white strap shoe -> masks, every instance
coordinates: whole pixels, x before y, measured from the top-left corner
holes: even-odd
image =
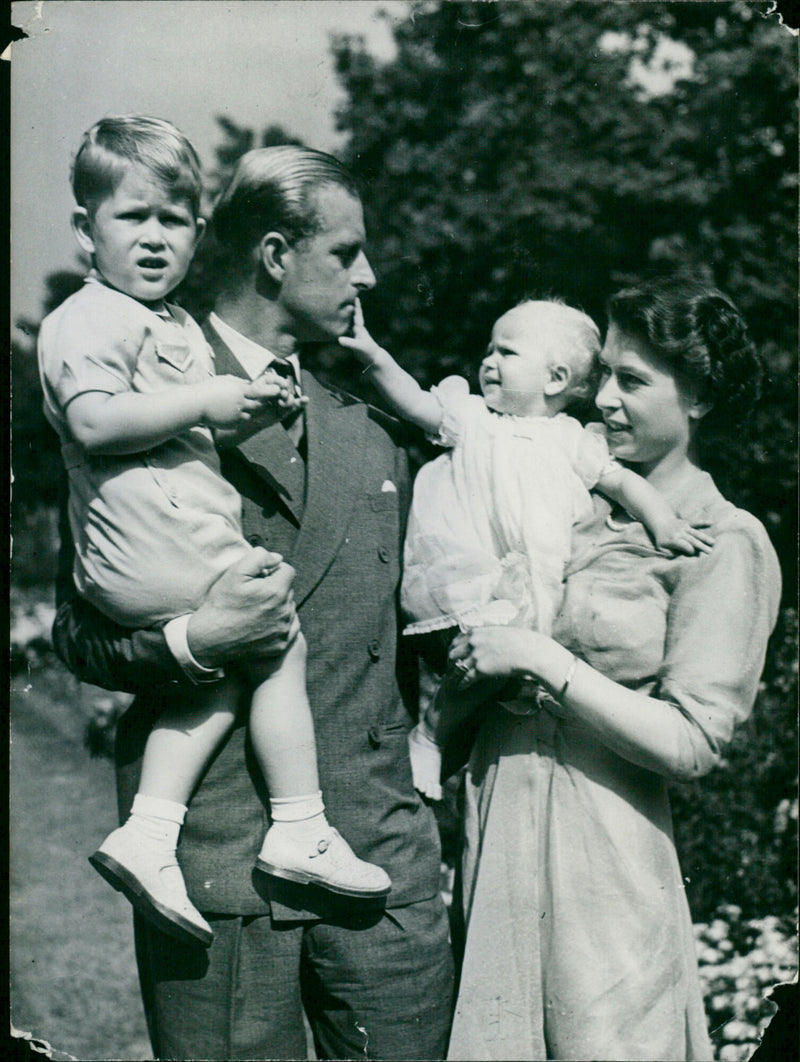
[[[301,884],[313,884],[338,894],[367,899],[387,895],[391,888],[391,880],[382,868],[359,859],[334,827],[328,828],[322,838],[308,846],[272,826],[268,832],[256,863],[257,870]]]
[[[124,825],[110,834],[99,848],[89,859],[92,866],[116,889],[122,893],[142,915],[163,931],[181,940],[199,942],[207,947],[213,939],[213,931],[188,898],[180,869],[174,859],[159,852],[157,846],[150,846]]]

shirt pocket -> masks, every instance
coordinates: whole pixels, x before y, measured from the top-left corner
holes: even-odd
[[[182,376],[190,369],[194,361],[194,357],[191,349],[187,344],[167,343],[159,340],[155,345],[157,359],[163,368],[168,367]]]

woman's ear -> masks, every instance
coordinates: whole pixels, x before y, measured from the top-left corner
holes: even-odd
[[[690,405],[687,411],[690,420],[698,421],[704,417],[711,409],[713,404],[712,402],[703,402],[699,400],[694,400]]]
[[[548,397],[554,397],[566,391],[570,383],[572,375],[572,370],[568,365],[559,363],[551,366],[549,370],[550,379],[544,384],[544,394]]]
[[[95,244],[93,239],[91,219],[85,207],[76,207],[73,212],[71,219],[71,226],[77,241],[82,249],[89,254],[93,255],[95,251]]]
[[[261,264],[269,277],[279,284],[283,279],[285,272],[285,257],[290,248],[284,236],[274,231],[266,234],[259,243],[259,256]]]

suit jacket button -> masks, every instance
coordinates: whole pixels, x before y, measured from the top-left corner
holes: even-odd
[[[381,744],[381,737],[380,728],[376,726],[371,726],[368,731],[368,736],[369,742],[372,747],[377,749]]]
[[[390,559],[390,552],[388,548],[382,545],[378,550],[378,555],[380,560],[384,563],[388,563]]]
[[[380,643],[376,638],[368,644],[368,651],[370,658],[374,661],[380,660]]]
[[[256,534],[252,534],[247,537],[247,541],[251,547],[265,547],[265,541],[262,536]]]

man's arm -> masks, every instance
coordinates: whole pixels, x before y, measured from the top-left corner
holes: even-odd
[[[243,561],[229,568],[214,584],[198,610],[188,619],[187,640],[191,654],[202,666],[212,669],[245,657],[277,656],[289,646],[299,630],[291,589],[294,570],[264,549],[255,549]],[[82,681],[109,689],[137,692],[167,683],[190,681],[171,653],[161,629],[131,630],[115,623],[78,597],[72,580],[73,546],[65,510],[62,506],[57,609],[52,641],[61,660]]]

